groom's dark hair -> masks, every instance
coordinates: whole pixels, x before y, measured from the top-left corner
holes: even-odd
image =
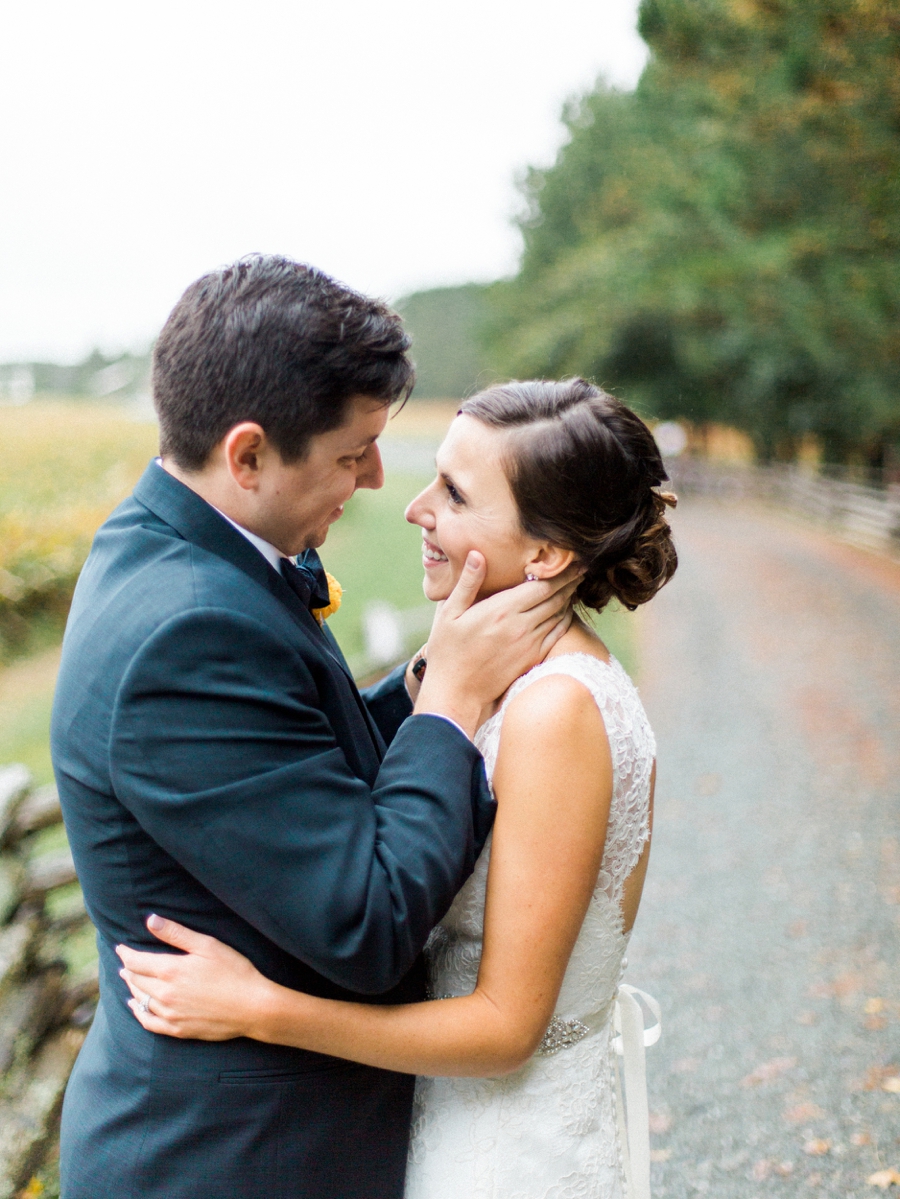
[[[345,287],[317,269],[280,256],[252,255],[201,277],[187,289],[171,313],[157,341],[153,356],[153,397],[159,418],[161,452],[185,470],[202,469],[213,449],[233,426],[244,421],[258,422],[286,462],[302,459],[312,437],[339,427],[352,396],[364,395],[387,405],[410,394],[416,375],[407,353],[411,344],[399,317],[384,304]]]

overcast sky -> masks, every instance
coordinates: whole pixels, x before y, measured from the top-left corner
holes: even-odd
[[[148,343],[185,286],[205,270],[254,250],[282,252],[314,263],[358,288],[392,298],[419,287],[498,277],[515,269],[519,242],[509,220],[519,205],[514,180],[526,165],[551,162],[563,136],[558,114],[566,97],[590,86],[599,74],[618,87],[634,86],[647,54],[635,30],[636,0],[380,0],[343,0],[341,4],[289,0],[0,0],[0,361],[34,357],[76,359],[96,343],[110,352]]]

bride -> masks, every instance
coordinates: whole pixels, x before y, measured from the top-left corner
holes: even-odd
[[[675,498],[658,489],[666,474],[652,435],[638,417],[616,399],[579,378],[560,382],[516,382],[490,388],[464,403],[437,455],[437,479],[410,504],[406,519],[422,527],[426,596],[436,602],[449,596],[471,549],[480,551],[488,563],[483,596],[516,585],[525,577],[550,578],[574,561],[584,568],[571,627],[543,661],[519,679],[483,718],[476,736],[499,807],[491,841],[426,948],[434,1001],[393,1007],[318,999],[275,985],[230,947],[155,916],[148,921],[153,932],[185,955],[139,953],[120,946],[133,1012],[147,1030],[172,1036],[215,1040],[242,1037],[295,1046],[418,1077],[405,1199],[616,1199],[645,1190],[625,1183],[627,1163],[614,1083],[613,1014],[648,860],[655,768],[655,741],[634,686],[584,618],[616,599],[630,609],[648,601],[672,577],[677,561],[664,510]]]

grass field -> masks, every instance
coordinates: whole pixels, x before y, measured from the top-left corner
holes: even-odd
[[[86,554],[94,531],[117,502],[127,494],[156,450],[156,428],[152,424],[130,420],[121,410],[104,405],[33,403],[15,411],[12,463],[0,486],[0,570],[32,579],[73,576]],[[428,403],[409,406],[389,422],[385,437],[390,465],[385,487],[379,492],[363,491],[353,497],[322,550],[323,561],[344,587],[344,603],[330,624],[351,661],[360,662],[363,648],[362,617],[366,604],[377,599],[404,611],[428,612],[421,588],[420,531],[402,519],[407,502],[429,481],[428,459],[455,412],[456,404]],[[51,777],[47,737],[61,623],[43,621],[39,613],[24,644],[36,650],[0,668],[0,762],[24,761],[42,783]],[[598,630],[628,670],[636,670],[634,616],[613,611],[599,618]]]
[[[54,647],[28,658],[24,658],[0,670],[0,763],[21,762],[28,766],[40,784],[53,781],[48,742],[50,711],[59,658],[59,648]]]

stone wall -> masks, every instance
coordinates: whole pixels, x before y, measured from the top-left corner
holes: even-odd
[[[0,1199],[12,1199],[21,1193],[39,1195],[42,1188],[28,1182],[55,1153],[61,1104],[68,1076],[93,1016],[97,992],[96,962],[90,958],[82,964],[72,964],[70,949],[74,941],[84,942],[89,926],[70,853],[51,832],[63,822],[55,787],[34,788],[28,771],[19,765],[0,768]]]

